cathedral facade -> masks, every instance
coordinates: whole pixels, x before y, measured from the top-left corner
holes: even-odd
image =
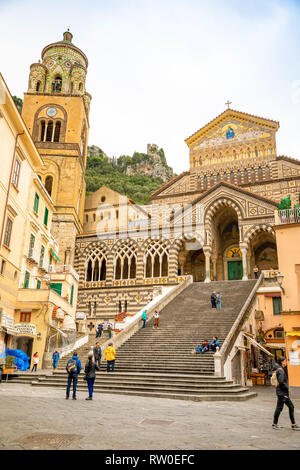
[[[86,208],[83,229],[83,233],[76,237],[75,266],[80,276],[80,288],[78,309],[84,311],[89,318],[110,318],[124,310],[133,315],[152,299],[158,286],[169,286],[181,282],[186,275],[192,275],[195,282],[206,282],[254,278],[257,272],[278,269],[276,242],[274,231],[274,212],[282,199],[289,195],[294,205],[299,203],[300,183],[300,161],[276,154],[276,134],[279,128],[279,122],[228,109],[196,132],[186,140],[190,154],[190,169],[175,177],[151,195],[152,205],[144,207],[145,215],[132,216],[120,222],[124,209],[116,204],[117,194],[112,198],[103,187],[95,193],[93,205]]]

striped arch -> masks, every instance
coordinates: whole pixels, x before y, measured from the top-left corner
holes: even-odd
[[[239,204],[235,201],[229,198],[225,197],[224,197],[215,201],[206,209],[205,214],[204,221],[205,219],[205,226],[208,227],[211,223],[216,212],[222,207],[231,207],[235,210],[236,214],[237,212],[238,220],[241,220],[243,217],[243,213],[242,209]]]
[[[274,240],[276,238],[275,235],[275,233],[271,225],[264,224],[262,225],[257,225],[252,227],[248,230],[244,236],[244,242],[247,246],[248,247],[252,238],[253,238],[260,232],[267,232],[274,236]]]
[[[193,240],[196,240],[195,245],[196,243],[201,246],[201,249],[204,245],[204,240],[201,234],[193,232],[191,232],[186,234],[182,235],[175,240],[173,245],[177,251],[178,252],[180,251],[184,243],[187,242],[193,243]],[[195,249],[200,249],[199,247],[195,247]]]
[[[213,220],[216,213],[221,207],[229,207],[233,209],[237,214],[238,222],[243,219],[243,213],[242,209],[239,204],[235,201],[227,197],[223,197],[211,203],[206,210],[204,218],[205,224],[204,223],[206,236],[205,237],[205,245],[212,245],[213,233],[212,235]]]

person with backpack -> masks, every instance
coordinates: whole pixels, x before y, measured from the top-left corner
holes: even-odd
[[[103,328],[103,324],[99,323],[101,324],[98,324],[96,332],[96,338],[101,337]]]
[[[85,369],[85,379],[87,382],[89,394],[89,397],[86,398],[86,400],[92,400],[93,398],[93,389],[96,376],[96,370],[100,371],[100,369],[97,364],[93,360],[93,354],[89,354],[87,364],[86,362]]]
[[[111,325],[109,322],[107,330],[108,332],[108,338],[110,339],[112,335],[112,332]]]
[[[77,386],[78,376],[81,370],[81,363],[78,357],[76,352],[75,352],[70,360],[67,362],[66,369],[68,373],[68,382],[66,392],[66,399],[69,399],[71,385],[73,382],[73,400],[76,400],[76,390]]]
[[[294,406],[292,402],[289,397],[289,393],[288,378],[286,370],[287,362],[284,356],[280,356],[277,361],[276,369],[271,378],[271,384],[276,387],[277,404],[274,415],[272,427],[274,429],[280,429],[278,422],[279,416],[283,409],[285,403],[289,410],[289,416],[292,424],[291,427],[294,430],[300,430],[300,426],[296,424],[294,416]]]
[[[93,353],[95,361],[97,364],[100,371],[100,367],[102,351],[100,346],[98,342],[97,342],[93,350]]]

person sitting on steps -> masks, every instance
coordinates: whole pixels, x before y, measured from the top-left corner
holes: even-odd
[[[202,344],[200,348],[200,346],[196,346],[196,353],[200,353],[202,354],[207,351],[209,350],[209,344],[207,340],[205,340],[203,344]]]
[[[211,351],[214,352],[218,351],[220,349],[220,345],[219,340],[217,336],[214,336],[210,344]]]

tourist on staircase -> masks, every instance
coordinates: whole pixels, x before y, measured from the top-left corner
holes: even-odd
[[[88,389],[89,393],[89,397],[86,398],[86,400],[92,400],[93,398],[93,392],[94,384],[96,376],[96,370],[100,371],[100,369],[97,364],[93,360],[93,355],[89,353],[87,364],[86,362],[84,373],[85,371],[85,378],[84,378],[87,382]]]
[[[216,308],[216,301],[217,297],[216,296],[216,292],[213,292],[211,295],[211,304],[212,308]]]
[[[147,312],[145,309],[142,314],[143,326],[142,328],[145,328],[146,324],[147,316]]]
[[[211,351],[214,352],[215,352],[220,349],[220,345],[219,340],[217,336],[214,336],[210,344]]]
[[[105,349],[104,354],[105,352],[105,356],[107,363],[107,372],[114,372],[115,358],[116,352],[113,346],[113,343],[109,343],[109,346]]]
[[[95,361],[97,364],[100,370],[101,359],[102,351],[100,346],[98,341],[93,349],[93,353]]]
[[[159,312],[156,310],[155,309],[154,315],[155,321],[155,325],[152,327],[155,328],[155,326],[158,330],[159,326]]]
[[[216,295],[216,298],[217,310],[220,310],[221,312],[222,304],[222,296],[220,292],[219,291]]]
[[[196,353],[200,353],[203,354],[203,353],[208,351],[209,349],[209,344],[207,340],[205,340],[203,344],[200,346],[202,347],[198,346],[196,348]]]
[[[96,338],[101,337],[103,328],[103,324],[101,322],[99,325],[98,323],[96,334]]]
[[[78,357],[76,352],[75,351],[71,359],[67,362],[66,369],[68,373],[68,382],[66,392],[66,399],[69,399],[71,385],[73,382],[73,400],[76,400],[76,391],[78,379],[78,376],[81,370],[81,363]]]

